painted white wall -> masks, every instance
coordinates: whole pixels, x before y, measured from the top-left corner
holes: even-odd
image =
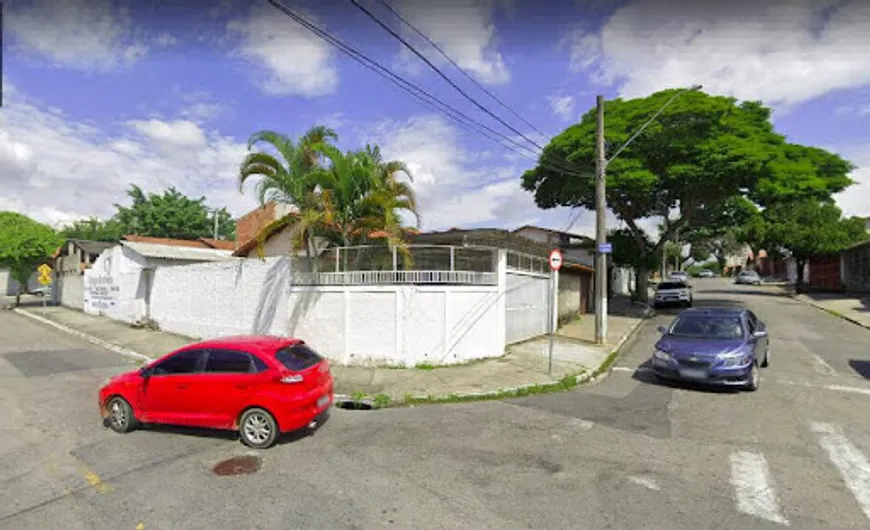
[[[145,287],[142,283],[142,271],[147,265],[146,260],[136,253],[121,245],[117,245],[102,252],[94,262],[92,268],[85,271],[84,278],[84,311],[90,314],[99,315],[130,323],[141,321],[145,316]]]
[[[335,363],[356,365],[389,364],[411,366],[421,363],[450,364],[504,354],[504,342],[493,338],[504,337],[504,306],[501,286],[365,286],[305,287],[292,285],[294,259],[287,257],[270,257],[265,260],[247,259],[155,269],[151,291],[150,317],[163,330],[197,338],[245,334],[268,334],[296,336],[303,339]]]
[[[505,342],[511,344],[548,333],[549,281],[549,274],[542,274],[522,271],[510,270],[506,272],[505,313],[506,317]]]
[[[7,269],[0,269],[0,289],[3,289],[6,295],[13,295],[17,294],[19,286],[18,282],[14,280],[9,270]],[[41,286],[37,279],[38,277],[38,272],[34,272],[28,280],[28,291],[29,291]]]
[[[84,276],[80,273],[67,272],[67,273],[55,275],[54,280],[53,291],[54,301],[64,306],[80,310],[84,310]]]

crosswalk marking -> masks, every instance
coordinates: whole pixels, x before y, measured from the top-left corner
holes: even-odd
[[[763,455],[754,452],[742,451],[731,454],[731,483],[736,493],[738,509],[742,512],[784,525],[789,525],[789,521],[785,517],[771,483],[769,470],[767,462]]]
[[[818,435],[820,444],[827,453],[831,461],[837,468],[847,486],[854,496],[865,515],[870,519],[870,461],[840,432],[830,424],[813,422],[810,428]]]

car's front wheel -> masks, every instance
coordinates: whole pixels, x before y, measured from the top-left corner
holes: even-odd
[[[241,417],[239,423],[239,429],[241,441],[248,446],[257,449],[264,449],[273,445],[277,440],[279,433],[277,422],[273,416],[269,412],[264,409],[258,408],[251,408],[244,412]]]
[[[758,363],[753,363],[748,376],[746,385],[745,389],[748,391],[755,391],[759,388],[760,382],[760,375]]]
[[[113,396],[107,404],[108,415],[108,423],[110,428],[114,431],[120,433],[126,433],[136,429],[137,423],[132,407],[123,397],[117,396]]]

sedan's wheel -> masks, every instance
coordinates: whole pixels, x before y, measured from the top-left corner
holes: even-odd
[[[746,390],[751,391],[755,391],[759,388],[760,380],[760,375],[759,368],[757,363],[753,363],[750,371],[746,385]]]
[[[131,406],[125,399],[119,396],[115,396],[108,402],[107,407],[109,414],[109,427],[114,431],[120,433],[126,433],[131,431],[136,428],[137,423]]]
[[[769,358],[770,354],[769,347],[765,350],[765,354],[762,364],[761,362],[761,367],[765,368],[769,366],[770,362]]]
[[[272,415],[264,409],[254,408],[246,411],[242,416],[239,423],[240,437],[242,442],[248,446],[257,449],[264,449],[269,447],[274,444],[277,439],[279,433],[277,423]]]

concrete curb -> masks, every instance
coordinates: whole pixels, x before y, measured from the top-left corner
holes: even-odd
[[[142,361],[151,361],[153,358],[104,340],[53,321],[19,308],[13,308],[14,312],[36,321],[42,324],[50,326],[67,334],[78,337],[103,348],[126,357]]]
[[[518,394],[531,389],[556,385],[560,382],[553,381],[548,383],[538,383],[528,384],[482,392],[476,392],[456,393],[442,396],[420,395],[412,395],[411,399],[422,403],[429,402],[436,404],[453,400],[466,401],[481,400],[503,396],[507,399],[512,394]],[[585,370],[579,374],[574,376],[576,386],[587,384],[596,384],[611,374],[613,367],[621,355],[621,351],[625,344],[635,335],[641,324],[653,315],[653,314],[638,320],[624,337],[619,340],[599,367],[593,370]],[[337,405],[341,403],[351,403],[356,401],[353,396],[342,394],[336,394],[333,402]],[[373,397],[367,395],[360,402],[371,405]],[[396,401],[397,406],[405,405],[400,401]],[[609,363],[608,367],[602,371],[603,366]]]

